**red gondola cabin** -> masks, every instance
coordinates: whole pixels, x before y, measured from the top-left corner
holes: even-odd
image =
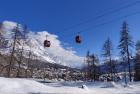
[[[76,43],[81,43],[81,38],[78,34],[75,38]]]
[[[44,47],[50,47],[51,45],[50,41],[46,40],[44,42]]]

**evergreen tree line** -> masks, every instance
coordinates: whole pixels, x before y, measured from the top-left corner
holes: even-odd
[[[124,70],[123,73],[125,74],[124,79],[125,77],[125,81],[127,84],[127,73],[129,77],[128,77],[130,82],[131,82],[133,77],[135,79],[133,80],[139,81],[140,79],[140,41],[137,41],[136,45],[135,43],[134,43],[130,34],[127,22],[123,22],[120,34],[120,38],[119,43],[117,49],[119,50],[119,54],[120,58],[119,61],[116,60],[112,57],[114,57],[113,50],[113,46],[112,42],[110,38],[106,38],[108,39],[104,42],[101,54],[102,57],[104,57],[104,65],[106,65],[106,69],[102,71],[107,71],[104,73],[109,75],[108,76],[106,79],[110,81],[115,81],[116,78],[115,78],[117,74],[117,69],[116,71],[117,64],[121,64]],[[86,72],[86,76],[87,80],[92,79],[96,80],[98,79],[99,81],[99,77],[104,74],[102,72],[101,74],[100,67],[102,65],[96,64],[95,64],[97,57],[96,59],[95,55],[89,55],[89,51],[87,52],[86,61],[86,67],[87,65]],[[134,56],[132,56],[132,49],[136,49],[136,52]],[[131,66],[134,61],[134,71],[132,70]],[[98,68],[98,72],[93,70],[97,70]],[[99,63],[99,58],[98,61]],[[95,76],[97,77],[94,77]]]

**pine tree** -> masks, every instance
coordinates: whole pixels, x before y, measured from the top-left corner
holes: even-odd
[[[106,60],[108,67],[109,65],[109,70],[111,75],[111,79],[113,79],[113,70],[112,57],[112,53],[113,49],[111,40],[110,39],[109,37],[105,42],[102,49],[103,53],[102,51],[102,56],[105,57],[105,62]]]
[[[129,48],[134,46],[132,45],[134,44],[132,40],[132,38],[129,34],[128,25],[126,22],[123,22],[123,27],[122,28],[121,35],[118,47],[120,50],[120,52],[121,56],[125,58],[124,60],[127,60],[128,67],[129,73],[129,79],[131,83],[132,78],[130,66],[130,57]]]
[[[135,71],[135,79],[136,81],[140,81],[140,42],[139,40],[136,44],[136,52],[137,50],[136,54],[136,58]]]

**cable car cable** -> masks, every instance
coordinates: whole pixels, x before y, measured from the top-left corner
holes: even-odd
[[[83,24],[90,23],[88,22],[94,21],[101,18],[106,16],[107,15],[112,14],[110,13],[115,13],[127,8],[128,8],[137,4],[140,3],[140,1],[135,1],[135,2],[128,4],[124,6],[118,8],[114,10],[109,11],[100,15],[96,16],[95,17],[82,22],[72,26],[68,28],[64,29],[64,31],[68,31]]]
[[[84,29],[79,32],[80,34],[88,31],[102,26],[108,24],[113,23],[122,19],[125,18],[139,14],[140,14],[140,11],[136,11],[138,12],[134,12],[120,17],[113,19],[109,21],[104,22],[100,24],[95,25],[91,27]],[[74,37],[68,37],[70,38],[66,38],[68,39],[72,39]],[[73,35],[74,35],[74,34],[73,33]],[[72,36],[72,35],[71,34],[71,36]]]

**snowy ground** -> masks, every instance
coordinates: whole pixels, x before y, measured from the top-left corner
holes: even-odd
[[[106,83],[100,82],[91,83],[87,82],[88,83],[80,82],[62,82],[44,83],[40,83],[36,81],[32,80],[23,79],[13,78],[6,78],[0,77],[0,94],[140,94],[140,82],[134,83],[129,84],[128,87],[123,88],[123,84],[111,82]],[[81,85],[84,85],[84,89],[80,88],[83,86]]]

